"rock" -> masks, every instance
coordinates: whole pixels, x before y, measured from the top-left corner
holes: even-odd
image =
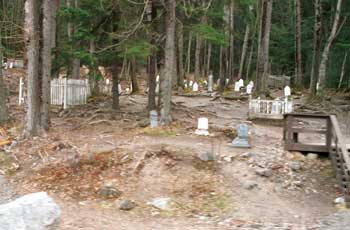
[[[199,159],[206,162],[209,161],[214,161],[214,157],[215,158],[213,153],[211,152],[206,152],[204,153],[199,153],[198,156]]]
[[[104,185],[103,185],[99,191],[99,195],[104,199],[110,199],[117,198],[121,196],[122,192],[117,189],[117,188],[112,185],[108,184]]]
[[[132,202],[134,201],[126,200],[122,200],[119,205],[119,209],[121,210],[128,211],[134,209],[136,207],[136,203]]]
[[[251,190],[258,186],[257,182],[253,181],[245,181],[242,185],[243,188],[247,190]]]
[[[261,176],[264,177],[271,177],[273,174],[272,170],[268,169],[257,169],[255,172],[256,174]]]
[[[60,210],[57,204],[44,192],[38,192],[40,193],[29,194],[17,199],[14,201],[6,204],[0,205],[0,229],[13,230],[53,230],[58,229],[59,222],[60,216]]]
[[[314,160],[318,159],[318,154],[312,153],[308,153],[306,157],[308,160]]]
[[[289,163],[289,167],[294,171],[299,171],[301,168],[301,163],[296,161],[291,162]]]
[[[158,209],[164,210],[168,210],[170,205],[169,202],[170,204],[170,198],[157,198],[147,203],[147,204],[152,206]]]
[[[334,204],[345,204],[345,198],[343,197],[338,197],[334,200]]]

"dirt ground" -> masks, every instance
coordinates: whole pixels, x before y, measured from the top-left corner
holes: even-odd
[[[13,108],[18,120],[6,130],[14,143],[0,152],[0,204],[30,192],[47,191],[60,206],[62,211],[61,230],[92,229],[121,230],[142,229],[168,229],[172,230],[199,229],[311,229],[321,219],[338,211],[332,201],[339,195],[330,162],[326,156],[311,160],[300,153],[283,151],[282,127],[263,123],[254,123],[247,121],[248,105],[246,101],[235,101],[205,97],[173,96],[174,121],[170,128],[148,128],[147,99],[146,95],[121,96],[121,111],[116,120],[111,120],[110,98],[102,97],[91,99],[87,105],[74,107],[64,111],[58,107],[52,109],[52,128],[46,135],[29,140],[15,138],[20,135],[22,107]],[[250,126],[251,149],[238,149],[230,146],[237,125],[244,122]],[[209,117],[210,137],[195,136],[197,117]],[[107,183],[122,192],[120,196],[109,199],[102,198],[99,191]],[[157,209],[147,203],[155,198],[170,198],[169,208],[165,210]],[[136,207],[129,211],[119,210],[119,203],[123,200],[131,200],[136,203]],[[199,156],[212,153],[215,157],[215,161],[202,161]],[[255,185],[247,189],[245,185],[251,182]],[[297,163],[300,167],[291,167]]]

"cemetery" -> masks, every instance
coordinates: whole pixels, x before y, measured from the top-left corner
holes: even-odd
[[[248,1],[176,0],[64,0],[0,0],[0,166],[0,230],[294,230],[350,230],[350,78],[348,64],[349,3],[342,0],[330,1],[295,1],[252,0]]]

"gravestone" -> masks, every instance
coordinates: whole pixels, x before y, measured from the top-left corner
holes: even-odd
[[[158,126],[158,115],[156,110],[152,110],[151,112],[150,110],[150,124],[151,128],[159,127]]]
[[[203,80],[205,81],[203,82],[206,87],[208,84],[207,80]]]
[[[198,92],[199,88],[198,90],[198,85],[196,81],[193,85],[193,90],[194,92]]]
[[[253,94],[252,93],[253,86],[250,84],[248,84],[246,88],[246,93],[249,95]]]
[[[228,79],[227,77],[225,82],[227,86],[229,83],[229,78]]]
[[[253,87],[254,87],[254,83],[255,82],[251,81],[248,83]]]
[[[213,92],[213,76],[211,73],[208,78],[208,92]]]
[[[200,135],[208,136],[209,135],[208,128],[208,118],[205,118],[203,117],[198,119],[198,126],[196,132],[195,130],[195,134]]]
[[[240,83],[237,81],[235,84],[234,90],[235,92],[239,92],[240,90]]]
[[[240,124],[238,128],[237,129],[237,135],[238,135],[233,141],[231,144],[231,146],[241,148],[249,148],[251,147],[249,143],[249,129],[248,125],[244,124]]]
[[[237,82],[239,82],[240,87],[244,87],[244,83],[243,79],[241,79]]]
[[[118,84],[118,90],[120,96],[122,93],[122,88],[120,84]]]
[[[192,79],[189,83],[189,87],[191,87],[192,89],[193,83]]]
[[[287,97],[291,96],[291,88],[289,86],[285,86],[284,90],[284,94],[286,98]]]

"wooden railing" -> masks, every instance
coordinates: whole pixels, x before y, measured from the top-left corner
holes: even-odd
[[[337,117],[334,115],[310,114],[286,114],[284,117],[284,133],[285,149],[289,151],[314,152],[320,152],[329,153],[332,163],[339,185],[341,191],[348,207],[350,207],[350,203],[349,188],[350,182],[349,178],[350,160],[349,152],[341,132]],[[299,140],[299,136],[303,133],[314,134],[320,134],[325,136],[325,139],[323,143],[309,143],[311,142],[304,143]],[[310,120],[316,123],[310,125]]]

